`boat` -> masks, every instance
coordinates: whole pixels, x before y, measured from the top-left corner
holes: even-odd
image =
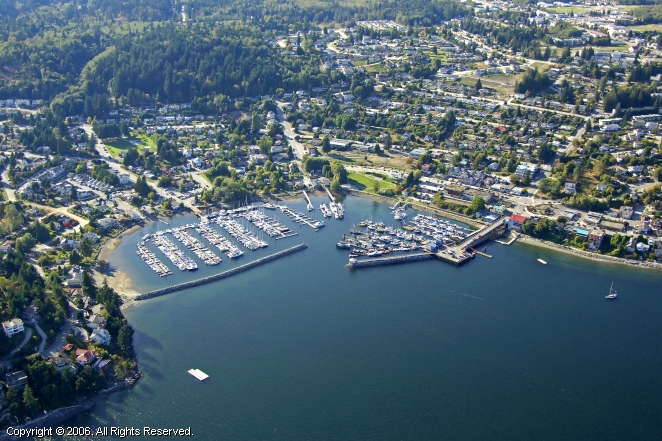
[[[310,203],[308,203],[307,206],[308,211],[313,211],[314,209],[313,205]]]
[[[350,247],[351,246],[347,243],[343,242],[340,242],[336,244],[336,247],[340,249],[349,249]]]
[[[267,203],[262,206],[267,209],[274,210],[277,208],[276,205],[269,203]]]
[[[232,259],[240,257],[243,255],[243,252],[237,248],[233,249],[228,255],[228,257]]]
[[[317,229],[321,228],[325,226],[324,221],[320,220],[313,223],[313,227]]]
[[[605,298],[610,300],[615,299],[618,297],[617,291],[613,290],[613,282],[612,282],[609,293]]]
[[[545,265],[547,264],[547,262],[541,259],[537,259],[537,261]]]

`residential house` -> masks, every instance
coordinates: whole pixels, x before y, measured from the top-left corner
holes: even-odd
[[[590,230],[588,237],[587,249],[591,251],[597,251],[601,245],[605,235],[604,231],[598,229]]]
[[[105,318],[97,314],[92,314],[89,318],[87,324],[88,327],[93,329],[97,329],[101,327],[105,326],[106,322]]]
[[[526,216],[516,215],[517,214],[512,214],[509,219],[508,225],[508,229],[510,230],[514,230],[520,232],[523,225],[526,222],[527,218]]]
[[[56,357],[51,357],[50,361],[54,364],[57,369],[58,373],[62,374],[64,371],[68,370],[74,373],[78,372],[76,368],[68,358],[63,357],[59,356],[54,356]]]
[[[24,332],[24,326],[23,321],[19,318],[16,318],[9,320],[2,323],[3,329],[6,335],[10,338],[15,335],[19,333]]]
[[[576,190],[576,183],[572,182],[566,182],[564,186],[565,193],[570,195],[575,194]]]
[[[119,226],[118,225],[118,223],[116,219],[112,218],[102,218],[97,221],[98,226],[102,229],[105,230]]]
[[[91,350],[81,349],[77,349],[75,353],[76,357],[76,363],[82,366],[88,365],[96,360],[97,357],[95,351]]]
[[[21,390],[27,385],[28,381],[28,377],[25,371],[21,370],[16,372],[6,373],[6,381],[7,387],[12,387],[17,390]]]
[[[94,329],[92,333],[90,338],[94,341],[103,345],[110,345],[111,339],[111,337],[109,333],[106,329],[99,328],[95,329]]]

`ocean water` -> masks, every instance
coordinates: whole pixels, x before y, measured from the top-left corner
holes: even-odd
[[[493,259],[479,257],[459,268],[435,260],[354,270],[347,269],[347,253],[334,247],[344,233],[367,216],[395,224],[387,205],[349,197],[345,220],[326,219],[326,227],[318,232],[302,226],[297,237],[270,242],[268,249],[246,253],[237,263],[225,257],[219,266],[159,278],[136,256],[135,245],[145,232],[126,237],[110,261],[133,278],[135,290],[144,291],[217,272],[303,241],[311,246],[307,250],[224,280],[141,303],[126,314],[135,331],[135,344],[144,376],[134,388],[102,399],[92,412],[69,421],[72,425],[171,428],[190,428],[198,440],[650,440],[662,437],[662,349],[662,274],[653,271],[594,262],[516,242],[510,247],[491,242],[486,245]],[[149,225],[148,232],[194,221],[193,216],[181,216],[166,224]],[[186,373],[189,368],[203,369],[211,378],[201,383]],[[620,297],[611,303],[604,298],[613,280]],[[267,211],[287,225],[294,226],[280,211]],[[288,206],[305,212],[305,202],[292,202]],[[315,207],[327,200],[313,197]]]

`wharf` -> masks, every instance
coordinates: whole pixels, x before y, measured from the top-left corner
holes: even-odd
[[[264,264],[295,253],[304,250],[308,247],[306,244],[299,244],[276,253],[220,273],[210,276],[152,291],[136,296],[134,300],[145,300],[178,291],[217,281],[248,270]]]
[[[467,248],[470,249],[473,253],[492,259],[490,258],[494,257],[484,252],[482,252],[471,247]]]

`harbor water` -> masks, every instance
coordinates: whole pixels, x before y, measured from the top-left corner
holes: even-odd
[[[461,268],[436,260],[354,270],[347,268],[348,252],[334,247],[344,233],[367,217],[397,225],[387,205],[352,197],[346,199],[345,220],[324,219],[326,226],[317,232],[308,226],[297,226],[279,211],[264,211],[300,234],[277,242],[265,237],[270,245],[232,261],[224,255],[221,265],[207,266],[198,259],[199,271],[180,272],[151,245],[151,249],[174,273],[160,278],[136,255],[136,245],[145,233],[197,221],[190,215],[173,218],[170,225],[156,223],[126,238],[111,257],[111,264],[131,276],[134,290],[144,292],[214,274],[305,241],[309,249],[220,281],[145,301],[125,313],[135,331],[135,346],[144,376],[135,387],[101,400],[90,414],[77,416],[70,425],[169,428],[191,428],[197,440],[583,440],[659,439],[662,428],[662,349],[662,274],[655,271],[595,262],[517,242],[509,247],[491,241],[484,245],[493,259],[478,256]],[[201,383],[186,372],[198,368],[210,377]],[[619,294],[617,301],[604,300],[612,281]],[[288,203],[293,210],[307,213],[305,200]],[[315,208],[329,198],[311,197]]]

